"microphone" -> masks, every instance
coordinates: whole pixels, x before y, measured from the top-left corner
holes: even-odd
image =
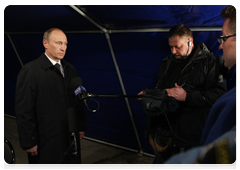
[[[69,108],[67,111],[68,119],[69,131],[70,133],[78,131],[77,130],[76,117],[76,113],[74,108]]]
[[[77,132],[76,115],[75,110],[74,108],[70,108],[68,109],[67,110],[67,114],[68,124],[69,132],[71,135],[71,141],[70,145],[66,151],[63,155],[59,162],[60,164],[64,163],[66,159],[69,155],[69,153],[73,152],[72,153],[72,155],[76,157],[78,156],[77,153],[78,153],[77,148],[77,141],[75,132],[76,134]]]
[[[153,98],[157,99],[159,98],[151,95],[141,94],[143,95],[124,95],[120,94],[114,95],[102,95],[90,93],[87,93],[87,90],[81,85],[83,84],[81,79],[80,77],[76,77],[71,80],[71,88],[74,92],[75,96],[78,96],[81,101],[82,99],[84,103],[88,110],[92,112],[96,112],[99,108],[99,103],[95,100],[91,98],[93,98],[97,97],[104,98],[143,98],[141,97],[149,98]],[[96,101],[98,105],[97,108],[97,109],[92,110],[91,108],[90,110],[86,101],[88,99],[90,99]]]
[[[83,85],[82,81],[80,77],[76,77],[72,79],[71,84],[71,89],[75,90],[74,91],[75,96],[78,96],[80,100],[83,100],[87,109],[93,112],[96,112],[96,110],[90,110],[86,101],[86,99],[88,96],[86,89],[81,85]]]
[[[71,146],[74,146],[72,150],[72,155],[77,156],[77,143],[76,136],[75,132],[77,132],[76,115],[75,110],[74,108],[69,108],[67,111],[68,120],[69,132],[70,132],[72,141]]]
[[[87,93],[86,89],[81,85],[83,85],[82,81],[80,77],[76,77],[72,79],[71,82],[71,88],[74,92],[75,96],[79,96],[80,99],[84,98],[84,96],[85,98],[87,94],[85,93]]]
[[[71,84],[71,88],[74,92],[75,96],[79,96],[80,100],[83,100],[84,101],[86,106],[87,106],[86,99],[89,98],[99,97],[104,98],[117,98],[121,97],[136,98],[148,97],[147,95],[124,95],[120,94],[112,95],[102,95],[90,93],[87,93],[87,92],[86,88],[82,86],[82,81],[80,77],[76,77],[72,79]]]

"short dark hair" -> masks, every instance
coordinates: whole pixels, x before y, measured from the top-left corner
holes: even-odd
[[[52,28],[48,29],[48,30],[44,32],[43,39],[48,40],[49,40],[50,36],[52,31],[57,30],[59,30],[63,32],[61,29],[57,28]]]
[[[228,27],[232,34],[235,34],[236,32],[236,8],[234,6],[230,5],[228,6],[223,9],[222,8],[221,15],[224,19],[230,19],[230,21],[228,25]]]
[[[171,28],[168,33],[168,38],[173,38],[177,36],[182,37],[186,36],[188,39],[189,37],[193,39],[192,31],[186,26],[182,24],[178,25],[176,25]]]

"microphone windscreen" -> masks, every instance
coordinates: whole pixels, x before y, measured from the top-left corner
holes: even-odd
[[[73,132],[77,132],[76,116],[76,113],[74,108],[70,108],[67,110],[68,120],[69,132],[72,133]]]
[[[71,83],[70,87],[72,91],[76,90],[80,85],[82,86],[83,85],[82,81],[80,77],[76,77],[71,80]]]

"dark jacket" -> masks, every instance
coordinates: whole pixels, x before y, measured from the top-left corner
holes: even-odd
[[[195,43],[194,49],[192,52],[191,57],[185,67],[181,70],[179,70],[180,73],[176,83],[179,85],[183,85],[183,89],[187,92],[186,102],[179,102],[179,106],[176,112],[168,114],[168,118],[175,133],[174,138],[174,145],[179,147],[190,146],[198,145],[201,137],[201,133],[207,119],[209,111],[216,100],[223,95],[226,91],[226,86],[224,80],[218,80],[218,75],[215,71],[216,62],[214,57],[203,43]],[[170,87],[164,87],[165,81],[171,81],[164,77],[167,72],[172,72],[169,69],[171,62],[174,62],[171,55],[164,59],[162,64],[159,69],[157,82],[156,86],[157,88],[161,87],[168,88]],[[151,120],[153,121],[163,127],[169,129],[169,125],[167,121],[165,116],[164,116],[157,120]],[[171,86],[174,87],[174,84]]]
[[[15,106],[19,137],[20,143],[20,147],[24,149],[28,149],[38,144],[38,157],[37,163],[58,163],[69,145],[70,138],[68,126],[67,108],[76,108],[77,118],[76,122],[78,125],[78,131],[85,131],[86,129],[85,113],[83,104],[74,95],[74,91],[70,87],[71,81],[74,77],[78,77],[78,74],[75,68],[70,64],[63,60],[61,60],[64,70],[65,77],[63,78],[59,70],[56,69],[45,55],[44,53],[39,58],[25,65],[19,73],[17,81]]]
[[[210,143],[228,131],[235,126],[236,126],[236,83],[233,88],[226,93],[219,99],[217,101],[213,106],[210,112],[205,126],[203,130],[201,141],[201,145],[206,145]],[[229,70],[228,74],[231,78],[234,83],[236,79],[236,64]]]

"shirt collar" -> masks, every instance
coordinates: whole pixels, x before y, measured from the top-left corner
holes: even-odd
[[[57,62],[52,59],[45,53],[45,54],[52,64],[55,65],[57,63],[61,65],[61,60],[58,61],[60,62]]]

